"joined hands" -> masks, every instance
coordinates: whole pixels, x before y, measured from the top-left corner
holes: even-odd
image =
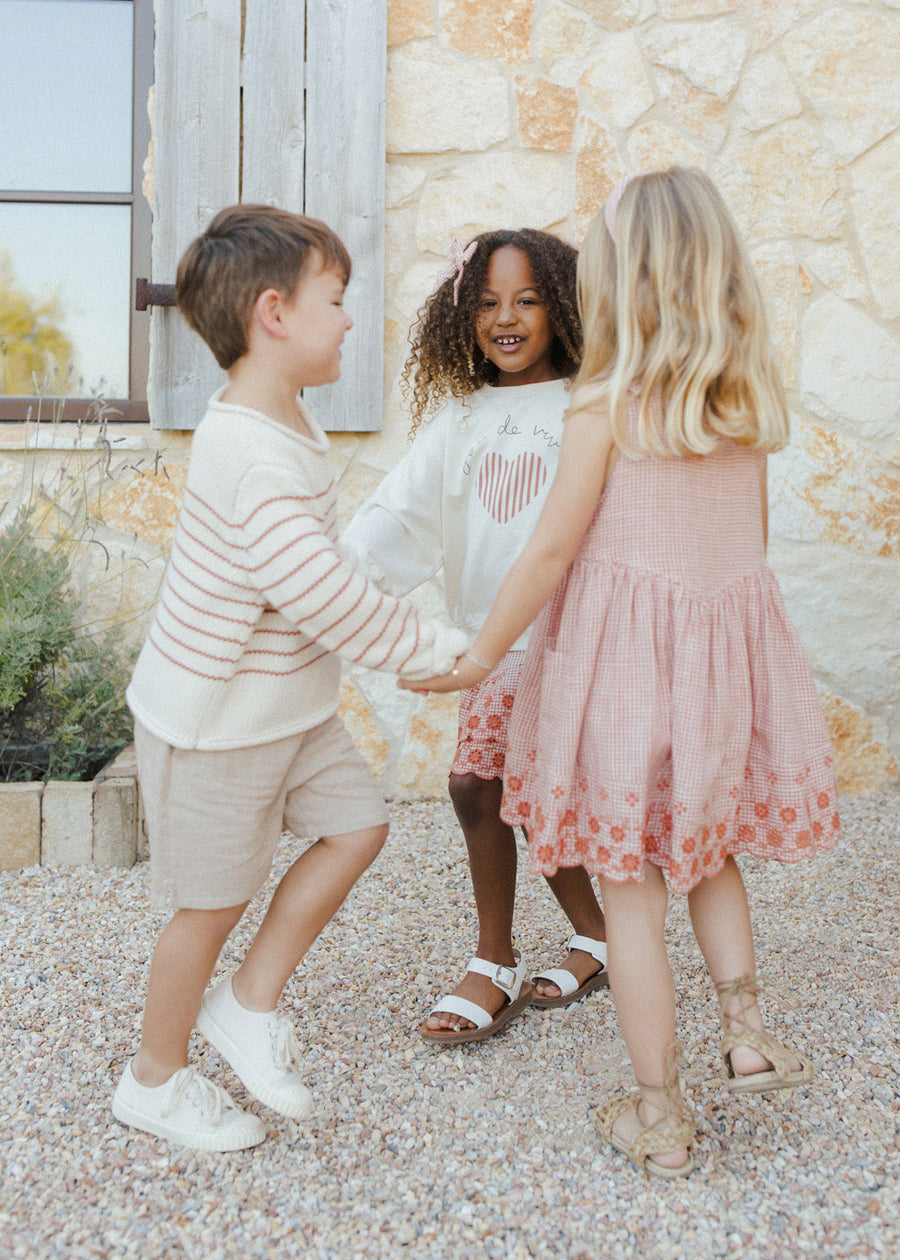
[[[458,657],[455,666],[450,672],[429,678],[416,680],[398,679],[400,689],[411,690],[427,696],[428,692],[444,693],[475,686],[486,678],[493,669],[476,661],[467,650]]]

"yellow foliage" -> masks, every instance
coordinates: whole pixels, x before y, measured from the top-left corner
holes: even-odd
[[[73,344],[57,325],[64,315],[57,295],[39,304],[16,281],[8,253],[0,257],[0,395],[29,395],[44,391],[45,383],[55,375],[64,380],[69,376],[73,357]]]

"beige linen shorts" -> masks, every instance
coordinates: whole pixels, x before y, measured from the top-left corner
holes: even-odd
[[[151,902],[155,909],[173,911],[180,908],[217,909],[235,906],[251,899],[267,879],[278,840],[285,828],[300,838],[342,835],[387,823],[388,811],[371,773],[339,717],[334,717],[311,729],[274,742],[238,749],[209,751],[176,749],[135,722],[135,740],[140,788],[149,835],[151,870]]]

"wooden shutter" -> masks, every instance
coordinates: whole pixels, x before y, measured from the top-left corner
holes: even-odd
[[[336,385],[309,391],[308,401],[326,430],[366,431],[382,427],[383,322],[384,116],[386,65],[386,0],[193,0],[189,16],[180,5],[156,5],[152,279],[172,283],[180,254],[218,209],[238,201],[259,201],[323,218],[342,236],[354,260],[354,272],[346,302],[356,324],[345,343],[342,377]],[[152,318],[149,404],[153,428],[187,429],[196,426],[209,396],[225,379],[209,351],[172,308],[156,308]]]

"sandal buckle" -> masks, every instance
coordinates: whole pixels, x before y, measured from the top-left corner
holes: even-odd
[[[515,983],[517,975],[515,968],[501,964],[497,964],[495,971],[494,982],[503,990],[508,991],[512,989]],[[510,978],[506,981],[502,973],[505,973]]]

